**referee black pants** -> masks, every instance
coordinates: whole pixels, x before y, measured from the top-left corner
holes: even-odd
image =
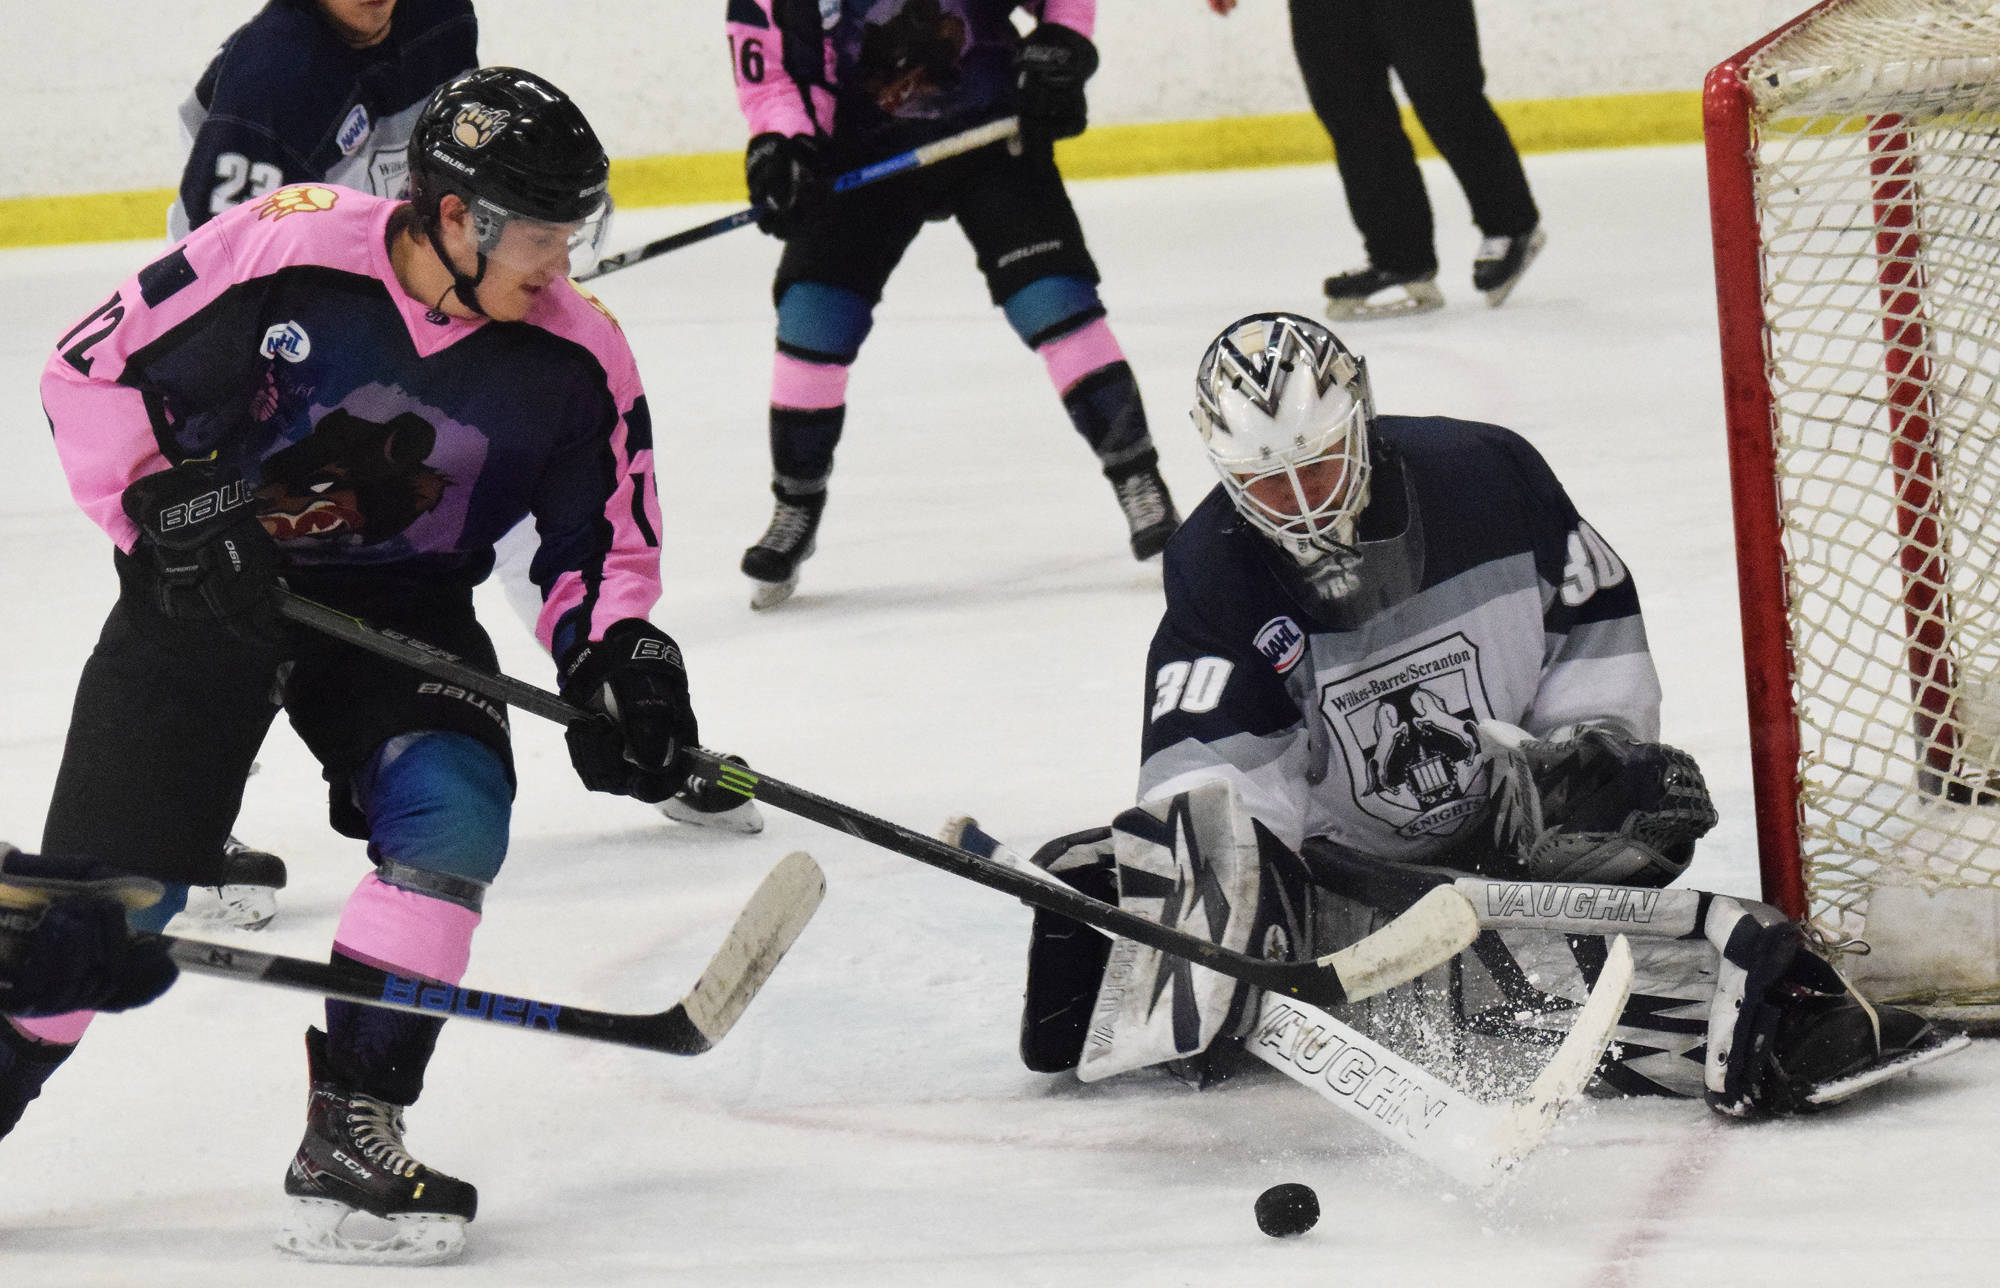
[[[1312,106],[1331,137],[1350,212],[1363,237],[1370,264],[1390,270],[1426,270],[1436,268],[1432,212],[1409,139],[1402,128],[1389,77],[1393,69],[1422,126],[1464,190],[1474,221],[1485,236],[1515,236],[1531,230],[1540,220],[1514,145],[1487,98],[1472,0],[1290,0],[1293,45]]]

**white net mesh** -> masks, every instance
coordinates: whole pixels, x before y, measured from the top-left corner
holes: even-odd
[[[1779,38],[1740,69],[1753,94],[1754,183],[1763,252],[1766,355],[1774,402],[1779,494],[1795,651],[1803,862],[1815,921],[1841,935],[1863,935],[1868,902],[1876,887],[2000,888],[2000,565],[2000,61],[2000,0],[1849,0]]]

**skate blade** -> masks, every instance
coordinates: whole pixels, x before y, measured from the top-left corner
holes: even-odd
[[[754,801],[746,800],[720,811],[702,811],[680,797],[670,797],[656,805],[659,811],[666,818],[679,822],[726,832],[748,835],[758,834],[763,830],[764,820]]]
[[[1546,234],[1538,229],[1531,237],[1527,251],[1519,268],[1506,282],[1484,294],[1488,307],[1499,307],[1513,291],[1546,244]]]
[[[755,582],[750,604],[752,611],[764,611],[777,607],[791,598],[797,586],[798,578],[796,574],[784,581],[775,583]]]
[[[261,885],[226,885],[218,887],[193,887],[189,889],[187,906],[173,920],[173,925],[189,929],[214,930],[224,929],[263,930],[275,917],[277,909],[275,888]]]
[[[1843,1101],[1863,1090],[1902,1075],[1969,1046],[1972,1038],[1962,1032],[1946,1036],[1931,1045],[1906,1051],[1882,1063],[1845,1078],[1832,1080],[1817,1087],[1806,1097],[1808,1104],[1823,1106]]]
[[[1335,321],[1370,320],[1427,313],[1441,309],[1445,302],[1442,292],[1435,282],[1414,282],[1359,299],[1345,298],[1328,298],[1325,316]]]
[[[429,1265],[451,1260],[463,1252],[465,1241],[465,1220],[459,1216],[433,1213],[409,1213],[377,1219],[336,1200],[293,1196],[291,1212],[274,1240],[277,1249],[312,1262],[354,1265]],[[340,1227],[350,1217],[357,1217],[390,1231],[385,1238],[359,1238],[343,1234]]]

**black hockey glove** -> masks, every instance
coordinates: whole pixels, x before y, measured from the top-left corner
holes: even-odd
[[[91,864],[79,868],[0,846],[0,1014],[41,1017],[81,1010],[119,1011],[153,1000],[171,984],[179,972],[165,950],[155,944],[134,942],[127,929],[123,899],[137,907],[157,901],[159,886]]]
[[[814,136],[765,132],[752,137],[745,156],[746,179],[752,206],[758,210],[757,223],[761,231],[784,240],[793,236],[823,208],[828,195],[821,144]]]
[[[1665,744],[1633,741],[1621,733],[1605,727],[1585,727],[1559,738],[1535,739],[1508,724],[1488,720],[1478,726],[1482,749],[1493,759],[1494,781],[1491,794],[1495,844],[1501,854],[1519,860],[1524,875],[1533,880],[1593,882],[1641,886],[1665,886],[1690,865],[1696,841],[1717,823],[1717,813],[1698,766],[1688,754]]]
[[[1087,127],[1087,108],[1084,85],[1099,67],[1099,55],[1091,39],[1060,23],[1043,23],[1027,36],[1016,58],[1017,109],[1024,138],[1040,143],[1080,135]]]
[[[280,583],[276,547],[256,516],[254,493],[236,470],[212,461],[191,461],[141,478],[126,488],[121,499],[124,511],[142,532],[133,554],[146,576],[153,605],[168,618],[211,620],[244,643],[273,646],[283,637],[275,592]]]
[[[601,640],[589,641],[574,649],[563,667],[562,697],[597,714],[598,718],[570,725],[566,735],[573,763],[586,788],[657,803],[683,789],[690,773],[682,750],[698,745],[699,737],[680,650],[671,638],[643,619],[627,618],[612,624]]]

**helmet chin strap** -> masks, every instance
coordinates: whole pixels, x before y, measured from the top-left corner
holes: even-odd
[[[477,316],[487,316],[478,300],[476,290],[487,269],[487,258],[483,251],[475,249],[477,272],[469,276],[461,272],[443,244],[440,230],[441,217],[425,221],[425,231],[429,243],[452,279],[452,286],[446,294],[455,294],[461,303]],[[441,312],[444,298],[442,294],[432,312]]]

